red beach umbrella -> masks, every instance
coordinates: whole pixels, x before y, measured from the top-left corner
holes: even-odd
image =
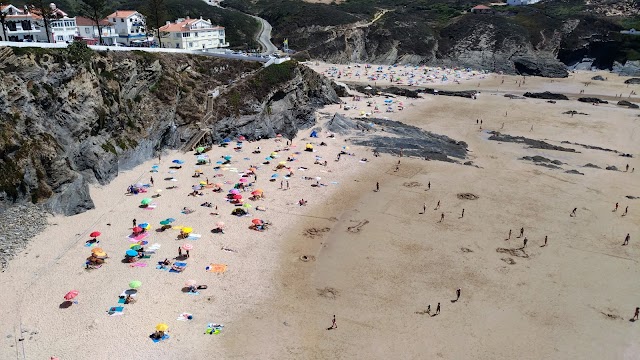
[[[66,294],[64,295],[64,299],[68,301],[73,299],[79,294],[78,290],[71,290]]]
[[[101,234],[100,232],[96,231],[92,232],[90,235],[90,237],[95,238],[100,236]]]
[[[188,243],[186,243],[182,245],[182,248],[185,250],[191,250],[193,249],[193,245]]]
[[[252,223],[256,225],[260,225],[264,222],[262,220],[255,218],[257,219],[253,219],[252,222]]]
[[[137,226],[132,229],[134,233],[137,233],[142,231],[142,228],[138,226]]]
[[[236,195],[233,195],[233,199],[238,200],[242,199],[242,195],[238,194],[234,194]]]

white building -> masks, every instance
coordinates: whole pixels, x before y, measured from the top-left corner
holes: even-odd
[[[35,41],[41,31],[41,30],[36,21],[37,20],[42,18],[31,13],[26,9],[21,9],[11,5],[0,5],[0,11],[6,15],[5,19],[6,23],[4,28],[0,29],[0,33],[2,41],[12,41],[16,42],[29,41]]]
[[[37,22],[41,30],[38,35],[38,41],[43,42],[47,42],[49,39],[51,43],[64,42],[72,42],[77,35],[78,36],[75,18],[69,18],[67,13],[56,7],[55,3],[51,3],[50,6],[52,12],[52,16],[49,22],[49,29],[50,35],[48,39],[42,17],[37,15],[37,10],[32,10],[38,18]]]
[[[144,18],[143,15],[133,10],[117,10],[117,11],[108,16],[106,19],[114,25],[115,31],[118,35],[117,42],[127,46],[139,44],[148,41],[147,36]]]
[[[213,49],[230,46],[225,40],[226,36],[224,27],[218,26],[213,26],[210,20],[198,19],[191,19],[187,17],[186,19],[178,19],[175,23],[167,22],[167,24],[159,29],[162,41],[162,46],[168,48],[175,48],[193,50]]]
[[[629,30],[621,30],[620,33],[630,35],[639,35],[640,37],[640,31],[633,28]]]
[[[87,18],[78,16],[76,19],[79,37],[88,44],[98,44],[99,42],[98,26],[94,20]],[[106,45],[115,45],[118,39],[118,35],[115,30],[115,25],[104,19],[100,21],[100,29],[102,36],[102,42]]]
[[[530,5],[540,2],[542,0],[507,0],[507,5],[513,6],[517,6]]]

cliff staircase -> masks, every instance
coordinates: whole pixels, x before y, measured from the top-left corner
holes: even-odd
[[[182,151],[186,153],[187,152],[194,151],[197,146],[202,139],[210,132],[208,129],[202,130],[204,129],[200,129],[197,133],[193,135],[189,141],[184,145]]]

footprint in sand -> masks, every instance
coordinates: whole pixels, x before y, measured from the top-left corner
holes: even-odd
[[[358,233],[365,225],[369,223],[369,221],[365,219],[365,220],[360,221],[357,225],[348,227],[347,231],[351,232],[352,233]]]

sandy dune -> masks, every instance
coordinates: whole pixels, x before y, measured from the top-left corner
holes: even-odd
[[[121,358],[126,353],[139,358],[352,359],[356,358],[447,359],[640,359],[640,325],[629,321],[640,302],[639,266],[640,244],[640,199],[627,199],[626,195],[640,196],[640,122],[639,111],[608,105],[596,106],[571,100],[551,104],[537,99],[507,100],[503,94],[550,90],[578,98],[580,90],[601,98],[630,93],[623,78],[608,74],[608,81],[584,86],[595,73],[581,73],[559,80],[529,78],[518,88],[519,77],[493,75],[446,88],[481,90],[477,100],[430,95],[420,100],[403,99],[405,110],[379,114],[469,143],[471,166],[393,156],[372,157],[370,150],[354,146],[348,150],[357,154],[333,161],[345,142],[343,137],[313,139],[328,142],[314,153],[303,152],[308,131],[293,141],[297,147],[280,155],[302,152],[292,164],[291,190],[279,190],[284,171],[275,182],[268,181],[274,165],[260,165],[256,187],[264,189],[267,199],[251,203],[268,209],[240,219],[229,215],[233,207],[213,192],[197,198],[186,196],[193,184],[194,154],[164,154],[158,173],[148,173],[157,159],[123,173],[110,185],[91,189],[97,209],[74,217],[49,219],[52,225],[0,274],[0,301],[6,310],[0,322],[0,359],[40,359],[55,355],[62,359]],[[202,237],[194,242],[186,272],[177,275],[153,269],[156,261],[177,256],[177,229],[152,234],[148,241],[162,246],[143,269],[121,264],[133,218],[156,226],[166,217],[176,217],[176,225],[192,226]],[[270,140],[246,144],[242,154],[216,147],[208,154],[214,162],[227,153],[234,156],[231,165],[241,172],[284,144]],[[152,177],[159,189],[176,183],[180,189],[164,190],[154,211],[137,208],[143,196],[124,196],[127,185]],[[100,246],[112,256],[103,268],[87,272],[81,266],[91,250],[83,245],[92,230],[102,231]],[[488,129],[577,149],[576,153],[534,149],[521,144],[490,141]],[[135,304],[126,304],[123,316],[108,317],[106,311],[132,279],[143,281]],[[159,321],[169,324],[171,338],[156,345],[147,337]],[[320,112],[355,115],[368,108],[365,101],[344,100],[358,109],[344,111],[333,105]],[[550,169],[519,158],[537,155],[562,162],[561,169]],[[180,292],[188,278],[209,286],[198,297]],[[212,181],[236,181],[240,174],[226,170],[214,180],[212,166],[199,166]],[[272,221],[273,227],[261,233],[247,229],[253,216]],[[61,310],[62,296],[71,289],[79,289],[78,303]],[[560,142],[566,141],[633,153],[633,158]],[[228,264],[227,273],[217,275],[204,270],[209,263]],[[226,325],[220,335],[203,334],[209,321]],[[168,175],[171,159],[185,159],[183,169]],[[210,216],[211,210],[198,205],[206,200],[218,205],[221,216]],[[209,232],[221,220],[228,224],[224,235]],[[300,177],[320,177],[327,187],[310,187],[315,182]],[[175,320],[182,311],[194,314],[189,323]],[[439,301],[442,311],[438,316],[422,314],[430,303],[432,315]],[[312,164],[316,154],[329,162],[327,167]],[[522,226],[529,243],[524,250],[518,232]],[[477,200],[459,199],[461,193],[475,193]],[[179,211],[186,205],[197,210],[184,216]],[[264,151],[260,156],[249,153],[258,144]],[[327,332],[335,313],[338,328]],[[627,232],[631,234],[630,246],[621,246]],[[590,115],[562,115],[569,109]],[[463,290],[460,300],[454,303],[456,288]],[[294,203],[301,198],[310,201],[306,207]],[[613,164],[623,171],[603,170]],[[577,170],[585,175],[567,174],[565,170]],[[604,169],[584,168],[590,162]],[[637,172],[624,172],[626,163]],[[162,180],[175,175],[177,183]],[[482,131],[475,121],[483,119]],[[577,207],[577,217],[568,216]],[[381,192],[373,192],[378,181]],[[548,235],[548,246],[540,247]],[[400,158],[400,170],[393,171]]]

